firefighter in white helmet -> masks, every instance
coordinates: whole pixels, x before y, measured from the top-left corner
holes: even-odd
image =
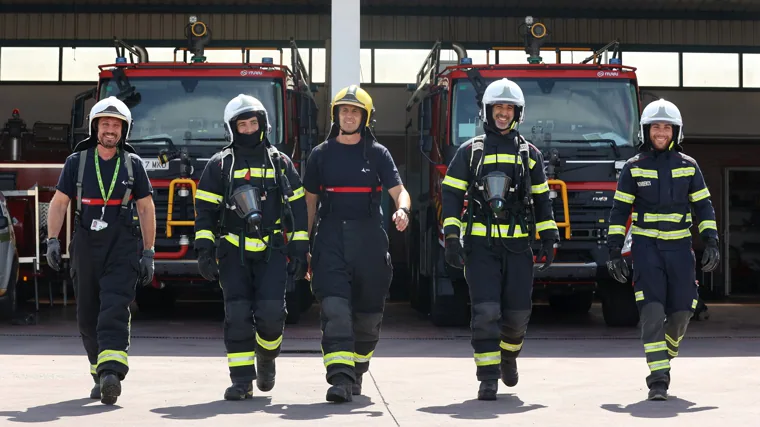
[[[276,149],[268,139],[271,127],[266,110],[260,101],[252,96],[242,94],[230,100],[224,111],[224,121],[230,144],[210,159],[200,179],[196,193],[195,248],[198,254],[199,271],[209,281],[219,280],[223,292],[225,309],[224,336],[232,385],[226,389],[224,396],[226,400],[244,400],[252,397],[254,378],[260,391],[269,391],[275,386],[275,359],[280,353],[286,316],[285,297],[288,286],[303,278],[307,267],[308,237],[306,230],[306,208],[301,180],[290,158]]]
[[[532,309],[532,297],[534,261],[531,242],[538,231],[542,244],[536,261],[545,263],[539,270],[547,269],[553,261],[553,247],[559,238],[540,151],[521,136],[517,129],[525,115],[525,101],[522,90],[515,82],[504,78],[491,83],[485,90],[482,100],[481,117],[484,123],[485,135],[479,135],[461,145],[450,164],[443,182],[443,211],[446,261],[452,268],[465,269],[464,275],[469,286],[472,315],[472,337],[477,379],[481,382],[478,396],[479,400],[496,400],[499,377],[510,388],[519,382],[516,359],[520,353]],[[467,193],[468,204],[465,220],[460,216]],[[460,242],[460,235],[464,236],[464,249]]]
[[[698,303],[695,273],[695,255],[692,249],[691,228],[693,224],[692,210],[696,216],[697,226],[705,247],[702,259],[702,271],[714,271],[720,261],[716,217],[701,170],[694,159],[682,153],[683,121],[679,109],[671,102],[661,99],[649,104],[643,111],[640,123],[640,153],[627,161],[620,174],[609,222],[608,245],[610,250],[609,273],[618,281],[626,283],[630,274],[621,253],[626,231],[626,223],[633,209],[631,224],[634,292],[641,318],[642,338],[650,373],[646,379],[649,400],[666,400],[670,381],[670,360],[677,356],[690,319]]]
[[[127,106],[114,96],[97,102],[90,111],[90,136],[78,144],[66,161],[49,208],[48,221],[47,260],[51,268],[57,270],[61,268],[60,244],[57,240],[70,200],[76,199],[75,217],[72,242],[69,249],[71,256],[71,272],[77,304],[77,321],[91,367],[90,371],[96,384],[91,391],[91,398],[100,399],[103,404],[114,404],[121,393],[121,382],[129,372],[128,355],[130,336],[130,303],[135,299],[135,284],[147,285],[151,282],[154,270],[155,210],[152,197],[152,187],[141,159],[126,141],[132,124],[131,114]],[[135,218],[136,214],[139,218],[139,229]]]

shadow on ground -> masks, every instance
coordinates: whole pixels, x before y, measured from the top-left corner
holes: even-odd
[[[500,415],[517,414],[523,413],[539,409],[547,408],[547,406],[539,404],[531,404],[527,405],[519,398],[515,395],[511,394],[499,394],[496,402],[480,401],[475,399],[443,406],[434,406],[417,409],[418,411],[433,414],[444,415],[448,415],[455,419],[480,420],[497,419]]]
[[[99,414],[112,411],[121,408],[117,405],[109,406],[101,404],[99,400],[84,398],[70,400],[27,408],[26,411],[0,411],[0,418],[7,418],[7,421],[27,423],[43,423],[56,421],[68,417],[79,417]]]
[[[671,395],[667,401],[651,401],[645,400],[624,406],[619,404],[602,404],[601,408],[614,413],[625,414],[639,418],[674,418],[682,414],[694,413],[718,409],[716,406],[708,406],[696,407],[697,404]]]

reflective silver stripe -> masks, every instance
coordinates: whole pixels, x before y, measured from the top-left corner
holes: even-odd
[[[667,350],[668,349],[667,345],[665,341],[659,341],[661,342],[647,343],[644,344],[645,352],[646,353],[661,351]]]
[[[357,363],[365,363],[369,362],[374,352],[375,351],[371,351],[369,354],[365,355],[361,355],[357,353],[354,353],[354,362]]]
[[[689,200],[693,203],[704,199],[710,197],[710,193],[707,187],[705,187],[705,188],[696,192],[690,194],[689,196]]]
[[[630,170],[632,178],[633,177],[640,177],[647,178],[658,179],[658,174],[657,170],[653,170],[637,168],[631,168]]]
[[[614,199],[625,203],[632,204],[633,204],[635,200],[635,196],[621,191],[617,190],[615,194]]]
[[[623,237],[626,233],[626,229],[625,226],[615,225],[609,225],[608,235],[623,235]]]

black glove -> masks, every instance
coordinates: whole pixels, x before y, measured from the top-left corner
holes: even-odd
[[[626,263],[622,257],[620,248],[611,248],[609,255],[609,259],[607,263],[608,270],[611,276],[616,280],[622,283],[627,283],[627,278],[630,273],[628,267]]]
[[[451,238],[447,238],[445,244],[445,260],[447,264],[454,268],[459,269],[463,269],[466,261],[466,257],[459,238],[457,237],[453,237]]]
[[[154,251],[150,249],[145,249],[147,250],[143,250],[142,256],[139,262],[140,266],[139,282],[140,282],[142,286],[146,286],[150,284],[153,278],[154,272]]]
[[[198,265],[200,273],[206,280],[211,281],[215,281],[219,279],[219,270],[217,262],[211,250],[209,249],[200,249],[198,252]]]
[[[552,263],[554,259],[554,247],[555,239],[541,239],[541,248],[535,260],[540,262],[541,259],[545,257],[546,259],[543,265],[538,268],[538,271],[543,271],[547,269]]]
[[[307,254],[309,249],[307,241],[297,241],[295,242],[291,242],[288,246],[288,253],[289,261],[287,267],[287,274],[293,276],[296,281],[304,278],[308,267]]]
[[[703,254],[702,261],[702,271],[707,272],[712,272],[718,266],[720,259],[720,253],[718,248],[718,244],[717,240],[713,238],[709,238],[706,242],[705,250]]]
[[[62,260],[61,253],[60,244],[57,238],[51,238],[47,240],[47,249],[46,256],[48,264],[52,269],[56,271],[60,271],[61,267]]]

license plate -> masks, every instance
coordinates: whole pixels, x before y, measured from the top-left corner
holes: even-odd
[[[168,163],[162,166],[158,159],[154,159],[148,160],[143,159],[142,161],[144,167],[146,171],[163,170],[168,170],[169,166],[169,164]]]

